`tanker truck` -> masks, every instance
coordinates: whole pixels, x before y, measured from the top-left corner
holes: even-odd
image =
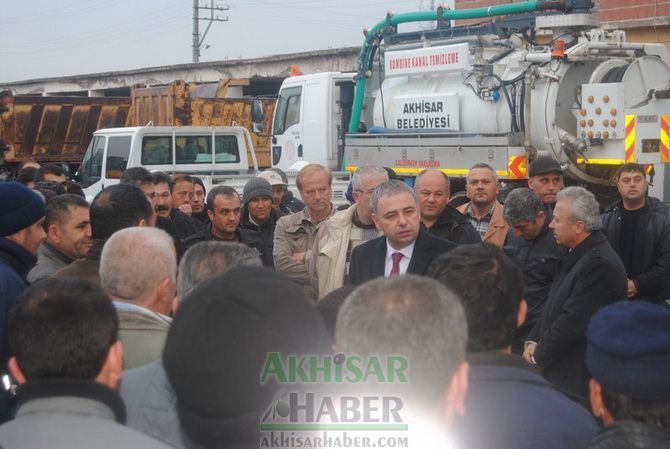
[[[496,169],[499,178],[511,184],[525,181],[527,164],[542,154],[554,158],[563,166],[567,182],[586,184],[597,191],[612,185],[612,174],[621,163],[636,161],[649,167],[669,162],[668,126],[670,121],[670,71],[667,48],[661,44],[627,42],[623,31],[605,31],[591,12],[593,5],[590,0],[534,1],[471,9],[391,14],[368,31],[357,61],[356,73],[323,73],[287,78],[280,89],[273,122],[272,165],[289,170],[310,161],[327,165],[332,169],[352,171],[369,163],[391,167],[400,175],[411,176],[431,166],[457,178],[463,177],[474,163],[486,162]],[[400,32],[405,23],[434,21],[435,29]],[[482,18],[483,22],[452,26],[451,21]]]

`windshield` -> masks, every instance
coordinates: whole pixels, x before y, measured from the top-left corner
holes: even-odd
[[[110,137],[108,146],[106,166],[106,178],[111,179],[119,179],[126,168],[128,161],[130,150],[131,140],[131,136],[113,136],[115,137]]]
[[[299,122],[300,118],[300,108],[302,87],[297,86],[284,89],[280,92],[277,104],[273,128],[273,134],[278,135],[282,134],[291,126]]]

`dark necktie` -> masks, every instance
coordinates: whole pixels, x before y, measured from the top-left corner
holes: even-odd
[[[394,252],[392,255],[392,261],[393,263],[392,268],[389,275],[392,276],[401,274],[400,273],[400,262],[403,257],[403,254],[399,252]]]

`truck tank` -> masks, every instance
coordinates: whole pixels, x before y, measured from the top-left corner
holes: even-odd
[[[352,112],[342,166],[351,171],[370,162],[391,166],[400,173],[411,175],[431,166],[461,178],[476,162],[488,162],[503,180],[524,181],[527,164],[542,154],[558,160],[570,181],[609,189],[614,171],[625,162],[641,163],[653,175],[653,165],[670,163],[670,71],[667,48],[659,43],[627,43],[624,31],[606,31],[589,11],[594,7],[590,0],[558,1],[524,2],[473,9],[391,14],[367,32],[357,64]],[[400,24],[436,20],[436,29],[406,32],[397,29]],[[499,19],[451,28],[447,20],[495,17]]]
[[[487,46],[493,39],[416,48],[387,48],[384,54],[385,76],[380,88],[371,95],[374,100],[372,126],[400,131],[425,133],[449,131],[476,135],[523,132],[525,144],[532,158],[542,155],[552,156],[562,164],[571,178],[594,184],[608,185],[616,161],[620,160],[622,141],[626,138],[625,115],[657,116],[652,121],[658,122],[663,107],[653,93],[666,91],[670,85],[670,72],[664,47],[659,44],[626,44],[621,34],[608,34],[596,30],[570,42],[563,56],[552,55],[554,45],[537,48],[519,40],[505,45]],[[432,73],[425,65],[450,56],[457,61],[452,67]],[[589,93],[582,99],[584,88]]]

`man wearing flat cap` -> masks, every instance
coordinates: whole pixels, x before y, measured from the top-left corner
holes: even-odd
[[[590,447],[594,449],[616,448],[663,449],[670,448],[670,350],[670,310],[667,306],[639,301],[623,301],[608,306],[602,309],[591,319],[587,331],[586,365],[592,377],[589,383],[592,413],[601,419],[605,426],[597,435]]]
[[[561,166],[555,159],[545,156],[541,156],[534,160],[530,165],[528,169],[528,187],[537,194],[548,209],[553,210],[556,200],[556,196],[563,186],[563,171]]]
[[[17,182],[0,182],[0,375],[5,374],[8,357],[5,335],[6,324],[9,312],[27,286],[26,276],[35,264],[39,245],[47,237],[42,226],[45,214],[45,205],[43,200],[39,195],[22,184]],[[0,394],[0,423],[8,419],[8,398],[3,390]]]

